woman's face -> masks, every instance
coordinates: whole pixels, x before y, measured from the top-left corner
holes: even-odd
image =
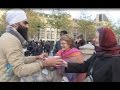
[[[62,40],[60,42],[62,50],[66,50],[70,48],[70,44],[69,46],[68,43],[66,41]]]
[[[99,32],[97,31],[94,38],[93,37],[93,42],[94,46],[99,46]]]

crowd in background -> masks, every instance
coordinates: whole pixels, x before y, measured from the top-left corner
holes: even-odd
[[[54,55],[58,52],[57,51],[61,49],[60,42],[61,41],[57,41],[55,44],[54,41],[46,41],[42,40],[34,41],[36,40],[32,40],[28,42],[27,49],[25,53],[26,56],[35,56],[41,54],[45,52],[46,54],[47,52],[49,56],[51,52],[53,56]],[[74,48],[75,46],[78,50],[80,48],[78,47],[85,45],[86,42],[85,41],[82,34],[81,34],[77,36],[74,42]],[[61,33],[65,34],[67,34],[67,31],[61,31]],[[59,34],[61,35],[63,34]],[[52,52],[50,51],[54,51]]]
[[[33,41],[29,41],[27,47],[27,51],[25,53],[26,56],[34,56],[44,53],[42,52],[48,53],[49,56],[50,52],[53,48],[53,46],[54,42],[52,41],[45,41],[41,40],[39,41],[31,40]]]

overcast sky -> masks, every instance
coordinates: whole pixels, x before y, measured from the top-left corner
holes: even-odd
[[[84,13],[85,11],[88,16],[91,15],[91,18],[94,20],[96,16],[96,14],[102,14],[100,13],[105,14],[106,14],[106,15],[110,20],[111,18],[114,22],[118,22],[116,21],[120,20],[120,9],[62,9],[63,11],[68,13],[74,18],[80,18],[80,13],[84,11]],[[37,11],[43,12],[49,14],[51,14],[53,9],[37,9]]]

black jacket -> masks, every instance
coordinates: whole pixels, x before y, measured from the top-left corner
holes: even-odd
[[[75,47],[79,49],[79,47],[85,45],[85,40],[83,39],[78,42],[75,42]]]
[[[68,67],[64,70],[68,73],[81,73],[81,72],[85,73],[85,72],[89,74],[91,68],[93,67],[92,77],[93,77],[94,82],[120,82],[120,56],[116,56],[101,54],[93,54],[93,56],[89,59],[83,63],[82,64],[74,63],[68,63]]]
[[[61,49],[60,40],[56,42],[53,52],[53,55],[57,55],[55,54]]]

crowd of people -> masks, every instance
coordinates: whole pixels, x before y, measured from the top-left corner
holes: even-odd
[[[93,44],[95,48],[95,52],[93,54],[88,60],[84,61],[84,56],[82,52],[80,51],[79,47],[85,45],[86,43],[82,35],[77,36],[75,41],[70,35],[69,35],[67,31],[61,31],[60,34],[60,40],[56,42],[54,46],[53,42],[47,41],[46,42],[41,40],[39,41],[28,41],[28,34],[27,34],[29,26],[28,27],[28,22],[26,14],[23,10],[19,9],[11,9],[13,10],[8,10],[6,14],[6,21],[8,24],[6,27],[6,31],[0,38],[0,43],[1,41],[0,48],[0,82],[120,82],[120,47],[117,42],[116,37],[114,33],[111,28],[105,27],[100,28],[96,30],[96,32],[95,36],[92,41],[92,45]],[[26,47],[28,51],[24,53],[22,49]],[[53,50],[53,56],[49,56],[51,50]]]
[[[48,41],[40,40],[36,41],[34,40],[30,40],[32,41],[28,41],[27,50],[25,52],[25,56],[31,56],[29,55],[34,56],[35,56],[45,52],[46,53],[49,55],[51,52],[53,56],[56,55],[57,52],[61,49],[60,40],[55,43],[53,42],[55,41]],[[82,34],[81,34],[77,36],[75,40],[74,42],[73,40],[74,46],[75,48],[79,49],[79,47],[85,45],[86,44],[84,38]],[[63,29],[60,33],[60,37],[64,35],[68,34],[68,32],[64,30]]]
[[[32,40],[28,42],[27,49],[25,52],[25,56],[35,56],[43,53],[47,53],[49,55],[52,49],[53,49],[54,43],[53,41],[41,41],[43,40],[37,41]]]

